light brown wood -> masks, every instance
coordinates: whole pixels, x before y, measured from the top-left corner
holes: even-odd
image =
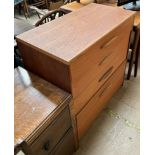
[[[74,114],[76,114],[83,108],[86,103],[91,97],[105,82],[112,74],[117,68],[126,58],[126,53],[122,50],[118,52],[114,52],[111,56],[111,58],[107,58],[106,63],[104,64],[102,69],[100,73],[98,74],[96,74],[96,76],[89,84],[85,89],[79,96],[74,99],[74,104],[72,108]]]
[[[140,25],[140,11],[132,11],[135,12],[134,25],[134,26],[139,27]],[[117,6],[117,3],[110,3],[104,2],[103,5],[111,6],[116,7],[122,8],[123,10],[123,6]]]
[[[106,71],[110,64],[114,66],[113,70],[115,70],[120,63],[126,58],[128,45],[130,32],[132,31],[133,18],[129,18],[131,19],[125,22],[102,38],[97,42],[89,48],[87,50],[84,54],[77,58],[71,66],[70,71],[71,69],[72,89],[72,93],[74,98],[75,98],[80,95],[82,91],[88,87],[96,77],[101,77]],[[83,67],[78,67],[81,66]]]
[[[79,9],[85,6],[85,5],[82,4],[75,1],[72,2],[67,4],[60,7],[62,10],[65,10],[69,12],[78,10]],[[139,28],[140,22],[140,11],[136,11],[134,22],[134,26],[138,26]],[[103,2],[102,4],[104,5],[118,7],[123,9],[123,6],[117,6],[117,3],[113,3]]]
[[[18,36],[17,42],[22,42],[30,46],[35,48],[39,51],[43,53],[61,61],[64,63],[69,64],[89,47],[95,42],[110,31],[111,31],[116,27],[134,15],[134,12],[123,10],[118,8],[101,5],[92,3],[76,11],[66,15],[32,30],[26,32]]]
[[[78,10],[68,14],[53,21],[36,28],[17,37],[17,42],[22,55],[25,67],[49,81],[66,90],[72,93],[73,97],[71,108],[71,114],[74,125],[78,130],[74,129],[75,136],[79,135],[80,138],[99,113],[102,106],[99,104],[95,107],[91,106],[87,108],[86,104],[107,81],[117,69],[126,59],[129,37],[134,21],[134,12],[125,10],[117,7],[113,7],[96,4],[90,4]],[[105,102],[112,96],[113,92],[117,90],[123,80],[123,73],[125,69],[123,67],[121,73],[120,71],[121,79],[115,80],[110,92],[108,91],[104,101],[104,97],[101,97],[98,103]],[[88,121],[84,127],[82,118],[85,114]],[[91,109],[96,109],[91,117],[90,114]],[[79,121],[77,123],[73,120]]]
[[[81,83],[77,89],[79,90],[77,93],[74,89],[76,89],[75,83],[71,82],[79,80],[78,76],[74,79],[72,71],[72,65],[77,62],[77,59],[79,59],[90,51],[89,49],[92,48],[93,44],[96,44],[99,40],[102,41],[98,44],[104,44],[107,40],[100,40],[106,36],[110,36],[109,33],[114,30],[122,24],[127,22],[129,19],[132,20],[134,15],[134,13],[130,11],[126,11],[121,9],[102,5],[96,4],[89,4],[81,9],[66,15],[46,24],[17,36],[17,42],[20,50],[22,54],[23,60],[26,68],[41,76],[47,80],[68,91],[72,93],[73,96],[76,96],[80,93],[79,87],[81,87]],[[131,25],[128,25],[128,30],[130,29]],[[49,66],[55,66],[53,67],[47,67]],[[104,38],[111,39],[106,37]]]
[[[98,115],[106,105],[108,101],[117,90],[122,84],[124,79],[124,71],[126,62],[124,62],[116,71],[108,80],[99,90],[90,100],[87,104],[77,116],[78,135],[79,139],[79,141],[88,129],[92,123]]]
[[[35,139],[37,135],[43,131],[60,112],[63,107],[67,105],[70,100],[71,96],[69,94],[50,83],[31,73],[22,68],[18,67],[19,68],[15,69],[14,75],[15,79],[14,83],[15,87],[14,91],[15,93],[14,117],[15,122],[14,127],[14,143],[15,147],[19,145],[23,142],[27,142],[28,144],[33,140],[31,139]]]
[[[76,10],[81,8],[85,6],[85,5],[82,4],[76,1],[74,1],[72,2],[67,4],[60,7],[62,10],[66,10],[71,12],[72,11],[76,11]]]
[[[71,92],[71,85],[70,81],[71,81],[70,77],[69,66],[64,64],[63,63],[56,60],[41,52],[40,52],[36,49],[26,45],[20,42],[18,42],[18,46],[22,54],[22,56],[24,63],[25,68],[26,68],[31,71],[45,79],[50,82],[69,92]]]
[[[87,87],[84,88],[82,92],[78,96],[74,98],[74,105],[72,106],[72,110],[75,115],[83,108],[86,103],[92,96],[103,84],[117,68],[126,58],[127,54],[128,43],[129,39],[130,29],[126,30],[122,26],[122,31],[125,32],[120,34],[122,34],[118,41],[119,42],[114,43],[114,45],[110,46],[109,51],[107,47],[104,51],[98,51],[103,53],[104,56],[103,59],[99,53],[99,58],[101,59],[97,59],[96,55],[95,54],[91,57],[98,60],[98,63],[96,65],[95,61],[92,60],[89,54],[88,53],[86,58],[85,56],[85,61],[81,61],[81,65],[77,65],[77,67],[79,66],[83,66],[81,69],[82,71],[84,67],[84,63],[87,64],[87,68],[84,73],[84,76],[81,75],[82,78],[86,80],[81,84],[86,85],[84,84],[88,83]],[[132,26],[131,21],[128,24]],[[89,61],[89,59],[91,63],[92,61],[92,65],[90,65]],[[103,75],[105,75],[107,76],[103,79]],[[104,55],[104,52],[105,53],[107,54]],[[118,43],[121,42],[121,44]],[[78,81],[77,83],[80,81],[76,80]],[[110,71],[108,70],[111,69]],[[106,72],[109,71],[108,73]],[[102,80],[99,79],[101,79],[102,77]]]
[[[70,113],[72,120],[71,118],[72,122],[73,129],[74,135],[75,147],[76,151],[79,147],[79,143],[77,129],[77,124],[75,115],[72,110],[72,106],[74,102],[75,101],[71,100],[71,104],[69,104],[70,108]]]

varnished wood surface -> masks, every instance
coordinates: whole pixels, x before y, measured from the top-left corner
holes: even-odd
[[[61,9],[71,11],[76,11],[76,10],[81,8],[85,6],[84,5],[76,1],[74,1],[72,2],[67,4],[60,7]]]
[[[69,3],[60,7],[62,10],[75,11],[78,9],[79,9],[85,6],[85,5],[82,4],[75,1],[70,3]],[[134,22],[134,26],[139,26],[140,24],[140,11],[136,11],[135,19]],[[101,3],[104,5],[118,7],[117,4],[118,3],[113,3],[103,2],[105,3]],[[118,6],[121,8],[123,8],[123,6]]]
[[[140,11],[137,11],[135,17],[134,22],[134,26],[139,27],[140,25]]]
[[[55,148],[49,155],[72,155],[75,150],[74,142],[74,138],[72,129],[70,129],[63,138],[58,144]]]
[[[140,11],[132,11],[135,12],[134,25],[134,26],[139,27],[140,25]],[[123,9],[123,6],[117,6],[117,3],[108,3],[104,2],[103,4],[109,6],[118,7]]]
[[[43,53],[38,51],[38,50],[26,45],[21,42],[18,42],[18,47],[21,53],[25,68],[26,68],[36,74],[48,81],[69,92],[71,92],[71,82],[70,84],[71,78],[70,80],[69,66],[60,62],[55,59],[50,57],[47,55]]]
[[[89,82],[84,82],[87,83],[87,87],[85,87],[83,91],[78,96],[74,98],[74,105],[72,108],[74,114],[76,115],[85,105],[88,101],[93,95],[105,82],[115,71],[120,65],[122,62],[126,60],[127,51],[129,38],[130,29],[127,30],[122,32],[124,32],[123,37],[121,35],[120,40],[123,40],[119,42],[121,43],[116,46],[117,47],[111,46],[111,47],[108,52],[110,53],[110,56],[109,54],[101,65],[98,65],[100,62],[99,60],[97,65],[93,64],[92,69],[90,68],[87,70],[93,70],[93,75],[88,72],[89,73],[88,76],[86,71],[84,78],[86,75],[87,77],[87,81]],[[92,79],[92,76],[93,77],[95,78]],[[104,53],[106,53],[105,51]],[[82,84],[84,85],[84,83]],[[93,68],[94,67],[94,70]],[[90,80],[91,79],[91,82]]]
[[[106,6],[92,3],[78,10],[68,14],[53,21],[17,36],[17,42],[23,42],[36,49],[39,51],[44,53],[67,64],[71,62],[81,54],[89,47],[104,35],[105,35],[110,31],[126,20],[130,17],[134,15],[134,12],[125,10],[115,7]]]
[[[24,141],[26,141],[32,133],[34,133],[43,122],[43,121],[47,120],[49,116],[53,118],[56,114],[55,110],[56,111],[60,110],[67,102],[65,102],[65,101],[70,99],[70,95],[64,91],[46,81],[22,68],[18,67],[14,72],[14,79],[15,77],[14,84],[15,99],[14,112],[14,143],[15,147]]]
[[[37,138],[30,146],[29,149],[32,155],[36,155],[37,152],[37,155],[48,155],[55,147],[59,141],[63,138],[66,133],[71,127],[71,120],[70,113],[68,105],[58,116]],[[70,144],[70,143],[67,145],[73,145],[74,147],[74,143]]]
[[[87,104],[81,111],[77,116],[77,121],[78,133],[79,141],[88,129],[95,119],[106,105],[109,100],[112,96],[118,89],[121,86],[124,79],[124,71],[126,62],[122,63],[115,72],[106,82],[97,92],[90,100]]]
[[[129,39],[129,36],[133,26],[133,18],[130,18],[129,20],[120,25],[115,29],[112,31],[107,34],[109,35],[104,36],[97,42],[89,48],[86,53],[77,58],[71,66],[72,88],[72,93],[74,98],[78,98],[76,97],[82,94],[81,92],[88,88],[94,81],[94,79],[98,78],[98,80],[109,67],[113,66],[113,70],[112,72],[124,61],[126,57]],[[94,87],[93,90],[97,90]],[[85,98],[87,98],[86,95]],[[89,89],[88,92],[90,91]]]

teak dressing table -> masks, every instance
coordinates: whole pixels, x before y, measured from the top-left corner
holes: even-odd
[[[17,42],[22,55],[25,66],[28,69],[56,85],[72,94],[73,98],[71,106],[71,115],[77,132],[75,134],[78,142],[86,132],[95,119],[106,105],[109,100],[113,95],[122,85],[124,80],[124,76],[129,38],[133,25],[135,12],[125,10],[115,7],[106,6],[92,3],[76,11],[70,13],[53,21],[17,36]]]
[[[34,74],[20,67],[17,67],[14,72],[15,82],[14,80],[15,90],[14,88],[15,94],[14,117],[15,122],[14,129],[14,142],[15,154],[21,150],[27,155],[60,155],[64,153],[66,155],[70,155],[75,151],[75,146],[73,130],[70,115],[69,105],[71,100],[71,95],[50,83],[46,81]]]

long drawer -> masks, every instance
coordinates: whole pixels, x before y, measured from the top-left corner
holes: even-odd
[[[62,112],[51,125],[48,126],[39,137],[35,140],[29,148],[30,150],[30,154],[35,155],[48,155],[51,151],[56,145],[65,134],[70,127],[71,129],[71,122],[70,115],[68,107],[62,111]]]
[[[121,57],[119,61],[121,62],[125,59],[127,51],[129,38],[129,35],[132,27],[133,19],[131,18],[125,22],[120,25],[98,41],[89,48],[81,55],[72,62],[70,70],[71,70],[72,87],[72,91],[73,97],[75,97],[79,95],[89,84],[94,78],[98,74],[102,72],[110,62],[113,62],[117,57]]]
[[[119,68],[117,70],[108,80],[99,90],[91,99],[86,105],[80,112],[76,117],[77,122],[78,138],[80,139],[84,134],[95,119],[105,106],[108,101],[120,86],[121,86],[124,79],[124,75],[125,63],[124,61]]]
[[[118,68],[122,62],[126,60],[126,52],[122,51],[124,50],[118,50],[120,51],[113,52],[103,63],[101,67],[101,69],[99,65],[99,67],[97,67],[102,70],[97,74],[96,75],[94,70],[95,77],[82,92],[80,95],[74,98],[74,103],[72,107],[73,113],[76,115],[88,101],[92,96],[105,82],[115,71]]]

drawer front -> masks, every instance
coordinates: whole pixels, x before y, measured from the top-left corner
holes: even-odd
[[[120,55],[123,57],[121,61],[121,62],[125,59],[127,52],[129,37],[133,21],[134,20],[130,19],[112,31],[93,45],[93,46],[86,50],[83,55],[79,56],[71,65],[71,69],[72,87],[72,91],[73,97],[75,97],[79,95],[90,83],[96,76],[98,74],[102,72],[105,67],[114,57],[114,55],[118,55],[114,58],[116,58]],[[112,59],[110,60],[108,62],[108,59]]]
[[[79,139],[82,137],[92,123],[105,106],[106,104],[119,87],[121,86],[124,79],[124,77],[125,63],[123,63],[117,70],[108,80],[99,90],[91,99],[86,105],[80,112],[76,117],[77,121],[78,135]]]
[[[71,128],[67,133],[57,145],[55,149],[54,147],[54,150],[49,154],[52,155],[72,155],[75,150],[75,144],[74,140],[73,129]]]
[[[121,51],[117,52],[113,52],[110,57],[105,60],[101,66],[101,70],[96,76],[88,85],[78,96],[74,98],[74,103],[72,107],[72,110],[74,114],[77,114],[88,101],[93,95],[106,81],[115,71],[121,64],[122,62],[126,60],[126,53]]]
[[[71,127],[71,123],[70,114],[68,107],[63,110],[52,124],[48,126],[38,138],[34,141],[30,147],[30,151],[32,155],[45,155],[49,154],[49,153],[55,146],[65,134],[70,127]]]

